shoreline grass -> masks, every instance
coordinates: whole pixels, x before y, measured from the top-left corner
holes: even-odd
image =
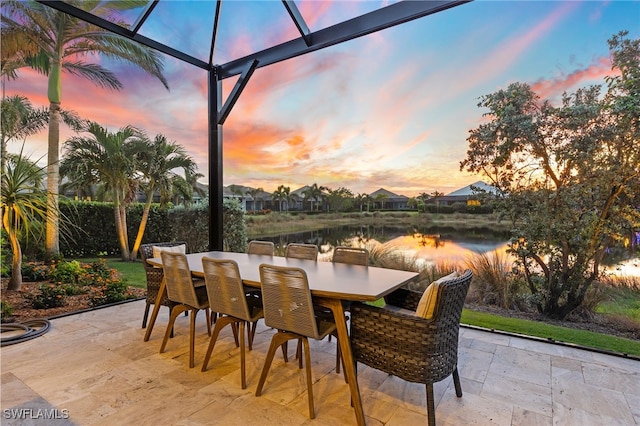
[[[554,340],[559,342],[568,343],[590,348],[624,354],[640,356],[640,341],[584,330],[576,329],[523,319],[506,317],[472,310],[464,308],[462,314],[461,323],[479,327],[546,339]]]

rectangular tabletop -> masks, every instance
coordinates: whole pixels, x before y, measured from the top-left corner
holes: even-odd
[[[260,286],[259,264],[265,264],[300,268],[306,271],[312,295],[317,296],[356,301],[374,301],[404,285],[417,277],[419,273],[368,266],[353,265],[329,262],[296,259],[281,257],[229,252],[212,251],[199,253],[187,254],[190,270],[196,276],[203,276],[202,260],[204,256],[220,259],[231,259],[237,262],[243,282],[256,287]],[[147,261],[155,266],[162,266],[161,258],[152,258]]]

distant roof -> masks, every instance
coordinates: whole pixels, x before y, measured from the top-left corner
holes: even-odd
[[[477,194],[481,192],[471,188],[473,187],[492,194],[496,194],[497,190],[494,186],[487,184],[481,181],[478,181],[465,187],[461,188],[446,195],[447,197],[452,196],[450,197],[461,196],[468,196]]]

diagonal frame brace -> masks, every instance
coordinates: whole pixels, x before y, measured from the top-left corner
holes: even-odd
[[[226,101],[220,110],[217,119],[218,125],[222,125],[225,121],[238,99],[258,65],[259,61],[256,59],[246,64],[243,71]]]
[[[282,0],[282,1],[290,16],[294,22],[297,28],[305,42],[306,46],[308,47],[312,45],[312,38],[311,33],[302,15],[293,0]]]

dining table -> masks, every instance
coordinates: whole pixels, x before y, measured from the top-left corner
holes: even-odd
[[[329,308],[332,312],[335,320],[340,348],[343,357],[345,373],[350,390],[357,423],[364,426],[365,420],[358,384],[355,365],[351,349],[344,308],[344,301],[374,302],[415,279],[419,273],[378,267],[289,258],[278,256],[261,255],[220,251],[186,254],[191,274],[195,277],[204,278],[202,258],[230,259],[237,262],[243,283],[248,286],[260,288],[260,278],[259,265],[264,264],[301,268],[306,272],[310,290],[315,303]],[[163,278],[144,338],[144,342],[149,340],[162,300],[166,292],[166,284]],[[153,266],[162,267],[162,258],[153,258],[146,260]]]

